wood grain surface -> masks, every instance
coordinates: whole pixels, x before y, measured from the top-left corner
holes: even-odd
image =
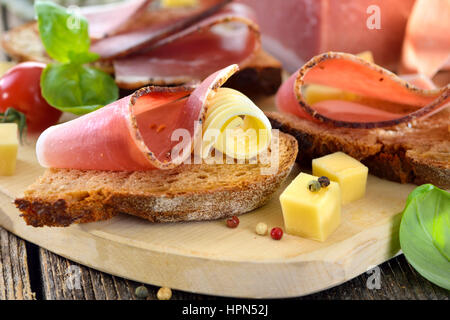
[[[27,260],[27,252],[25,242],[0,227],[0,300],[12,299],[16,300],[28,300],[33,298],[30,282],[29,272]]]
[[[134,294],[136,288],[142,284],[113,276],[82,266],[31,244],[25,245],[24,241],[0,227],[0,239],[1,243],[0,256],[0,300],[7,299],[31,299],[62,300],[66,299],[75,300],[133,300],[137,299]],[[360,300],[390,300],[394,299],[449,300],[450,292],[434,285],[422,277],[409,265],[404,256],[400,255],[380,265],[381,277],[380,289],[367,289],[369,274],[364,274],[334,288],[295,299],[302,300],[333,300],[338,299],[349,300],[353,299]],[[174,290],[172,299],[179,300],[219,300],[224,298],[219,297],[195,294]],[[67,286],[69,273],[81,276],[80,286]],[[155,300],[158,287],[147,285],[150,295],[148,300]]]
[[[449,292],[432,284],[415,272],[402,255],[380,265],[381,275],[381,284],[380,289],[368,289],[366,285],[369,275],[364,274],[340,286],[311,295],[295,298],[297,300],[332,300],[339,299],[348,300],[352,299],[363,300],[394,299],[443,299],[448,300],[450,296]],[[83,283],[81,288],[73,291],[72,296],[76,299],[137,299],[134,295],[135,288],[142,284],[108,275],[80,266]],[[179,300],[219,300],[224,298],[215,296],[201,295],[174,290],[172,299]],[[58,268],[66,268],[68,261],[47,251],[46,260],[54,266],[53,271]],[[148,299],[152,300],[156,299],[156,293],[159,287],[147,285],[150,295]],[[58,283],[59,287],[67,285],[59,277],[51,283]],[[61,299],[66,297],[53,295],[47,298],[54,299]],[[105,294],[105,290],[109,290],[109,295]],[[98,279],[94,284],[92,279]]]

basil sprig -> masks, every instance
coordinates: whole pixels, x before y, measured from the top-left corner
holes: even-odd
[[[450,290],[450,193],[440,189],[430,184],[425,184],[415,189],[408,197],[406,206],[403,212],[399,235],[402,250],[409,263],[424,277],[437,285]]]
[[[8,107],[4,113],[0,113],[0,123],[17,123],[19,131],[19,134],[20,142],[23,143],[23,136],[26,130],[27,126],[26,121],[26,117],[24,113],[20,112],[15,109],[11,107]]]
[[[40,36],[48,55],[58,62],[48,65],[41,75],[41,87],[42,95],[50,105],[62,111],[69,112],[79,115],[91,112],[118,99],[119,91],[114,79],[108,74],[102,71],[84,64],[99,60],[99,55],[89,51],[90,43],[87,20],[82,16],[73,14],[64,8],[54,3],[47,1],[37,1],[35,5]]]

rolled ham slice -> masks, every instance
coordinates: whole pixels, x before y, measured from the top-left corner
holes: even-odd
[[[191,143],[200,136],[201,128],[197,121],[203,122],[205,115],[205,105],[210,92],[218,88],[232,75],[238,70],[238,65],[231,65],[210,75],[195,89],[187,87],[146,87],[101,109],[71,121],[48,128],[38,139],[36,150],[39,163],[45,167],[64,168],[87,170],[135,171],[173,168],[191,156],[190,144],[187,152],[183,152],[172,156],[171,151],[180,141],[172,141],[172,134],[177,128],[189,134]]]
[[[160,40],[144,50],[122,59],[115,60],[114,65],[116,81],[123,88],[133,88],[145,85],[150,83],[158,85],[177,84],[200,81],[216,70],[236,62],[243,69],[260,47],[260,39],[259,28],[254,22],[254,18],[251,11],[244,5],[232,3],[219,12],[201,21],[182,31]]]
[[[276,103],[279,110],[296,115],[303,118],[328,123],[338,127],[369,128],[391,126],[404,122],[408,122],[421,117],[429,116],[447,107],[450,102],[450,85],[437,89],[423,89],[405,81],[389,71],[381,67],[350,54],[330,52],[314,57],[288,79],[280,88],[276,97]],[[307,103],[302,91],[303,85],[318,84],[336,88],[357,94],[358,99],[352,101],[338,100],[327,100],[318,102],[313,105]]]

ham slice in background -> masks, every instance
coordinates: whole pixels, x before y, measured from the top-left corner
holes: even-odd
[[[402,64],[402,73],[421,73],[431,78],[440,70],[450,70],[450,0],[418,0],[415,4],[410,18],[407,25],[405,40],[403,45]]]
[[[425,77],[413,76],[409,78],[415,85],[402,79],[393,73],[375,64],[364,60],[354,55],[343,53],[329,52],[314,57],[288,79],[280,88],[276,97],[277,108],[281,111],[295,115],[299,117],[331,124],[338,127],[361,128],[371,128],[391,126],[432,115],[449,106],[450,102],[450,85],[437,89]],[[303,87],[309,84],[317,84],[339,89],[356,94],[356,98],[349,100],[324,100],[309,105],[305,99]]]
[[[280,1],[268,0],[237,0],[254,8],[262,33],[263,45],[267,51],[282,61],[284,66],[289,72],[293,72],[314,56],[320,53],[328,51],[341,51],[355,54],[364,51],[370,50],[378,64],[395,71],[400,58],[405,31],[406,24],[415,0],[294,0],[284,0]],[[381,29],[368,29],[366,20],[372,15],[367,13],[367,8],[372,5],[376,5],[380,8],[381,18]]]
[[[160,40],[149,47],[124,58],[116,59],[114,65],[116,81],[121,88],[136,88],[150,83],[156,85],[179,84],[191,82],[199,82],[207,76],[217,70],[234,63],[238,63],[243,69],[260,48],[260,38],[258,26],[253,22],[252,12],[245,6],[238,4],[230,4],[217,13],[179,32]]]
[[[146,7],[154,0],[128,0],[123,2],[103,5],[83,7],[81,10],[81,14],[89,21],[89,34],[92,39],[99,39],[118,33],[118,32],[131,26],[131,21],[146,13]]]
[[[86,10],[91,13],[87,15],[92,42],[91,51],[98,53],[102,59],[111,59],[130,54],[150,47],[160,40],[170,36],[183,30],[212,15],[222,9],[231,0],[204,0],[200,1],[198,6],[191,8],[154,8],[158,1],[152,0],[133,0],[124,3],[130,3],[129,7],[123,8],[123,3],[119,3],[112,5],[114,12],[109,19],[104,19],[100,22],[101,18],[108,14],[113,9],[108,9],[111,5],[106,5],[94,7],[86,7]],[[111,19],[120,14],[125,15],[126,19],[119,19],[120,24],[114,23]],[[102,38],[96,38],[99,29],[104,31]],[[137,10],[137,4],[141,4]]]
[[[148,85],[173,85],[187,83],[199,83],[210,74],[231,64],[237,64],[243,69],[260,49],[260,35],[253,11],[247,6],[227,0],[199,0],[197,6],[182,8],[164,8],[157,0],[131,0],[124,3],[92,7],[88,7],[82,11],[89,21],[90,35],[92,40],[91,51],[99,54],[102,60],[113,63],[116,82],[122,89],[132,89]]]

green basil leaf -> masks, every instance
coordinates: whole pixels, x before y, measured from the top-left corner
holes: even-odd
[[[90,67],[72,63],[66,64],[49,64],[43,72],[41,76],[41,88],[42,94],[49,104],[62,111],[69,112],[79,115],[91,112],[118,99],[119,94],[117,85],[112,77],[106,73],[97,69]]]
[[[89,53],[90,41],[88,30],[88,23],[86,19],[80,15],[68,12],[65,8],[51,2],[45,1],[39,1],[35,3],[35,9],[37,14],[39,33],[45,48],[49,56],[55,60],[63,63],[68,62],[85,63],[92,62],[98,59],[100,55],[90,52]]]
[[[22,145],[23,141],[23,137],[25,132],[26,132],[27,126],[26,121],[26,117],[24,113],[20,112],[15,109],[11,107],[8,107],[4,113],[0,113],[0,123],[17,123],[19,132],[19,138]]]
[[[407,199],[407,203],[406,206],[408,206],[410,202],[414,201],[420,195],[430,191],[435,188],[435,186],[431,184],[424,184],[419,187],[415,188],[409,195]]]
[[[425,184],[415,189],[408,198],[406,206],[404,210],[400,227],[400,244],[403,252],[409,263],[423,276],[430,281],[446,289],[450,290],[450,193],[429,184]]]
[[[77,115],[83,115],[94,111],[103,107],[105,106],[103,105],[91,105],[87,106],[69,107],[59,107],[58,109],[62,111],[62,112],[66,112],[71,113]]]

